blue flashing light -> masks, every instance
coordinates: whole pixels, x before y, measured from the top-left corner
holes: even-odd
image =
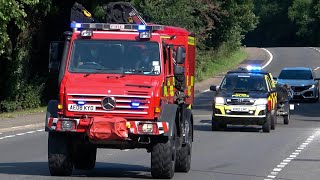
[[[138,25],[138,30],[141,31],[145,31],[146,29],[146,25]]]
[[[247,70],[251,71],[249,70],[257,71],[262,70],[262,68],[258,66],[252,66],[249,65],[247,66]]]
[[[136,108],[140,106],[140,102],[131,102],[130,105],[131,107]]]
[[[77,105],[81,106],[85,104],[85,101],[79,101],[78,100]]]
[[[82,27],[81,23],[71,23],[70,26],[72,28],[81,28]]]

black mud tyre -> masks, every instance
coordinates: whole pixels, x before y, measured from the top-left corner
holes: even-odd
[[[72,173],[73,169],[72,150],[72,146],[70,138],[64,134],[49,132],[48,143],[48,163],[49,169],[51,176],[70,176]]]
[[[76,147],[75,145],[74,158],[74,165],[75,169],[85,170],[89,170],[94,169],[96,162],[97,147],[90,145],[77,145]]]
[[[275,130],[276,125],[277,121],[277,114],[275,114],[272,116],[270,128],[271,130]]]
[[[182,172],[186,173],[189,172],[191,165],[192,144],[192,125],[190,124],[190,120],[189,122],[186,122],[186,135],[188,138],[187,143],[183,144],[180,150],[177,150],[176,154],[175,167],[175,171],[178,172]]]
[[[283,116],[284,124],[287,124],[285,125],[289,124],[290,115],[288,111],[288,115]]]
[[[271,116],[269,112],[266,116],[266,120],[264,124],[262,126],[262,131],[266,133],[269,133],[271,128]]]
[[[160,179],[170,179],[174,176],[175,168],[176,151],[175,142],[175,135],[174,133],[174,137],[169,137],[168,141],[164,143],[158,143],[153,146],[151,153],[151,174],[153,178]]]

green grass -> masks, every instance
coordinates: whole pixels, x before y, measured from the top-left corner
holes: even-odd
[[[214,76],[231,69],[234,68],[240,63],[247,58],[247,54],[244,49],[242,49],[242,48],[238,50],[226,55],[221,55],[217,56],[214,52],[200,52],[197,57],[196,73],[195,80],[197,82],[199,82],[203,80]]]
[[[36,113],[45,112],[47,107],[45,106],[43,107],[41,107],[33,109],[29,109],[25,110],[17,111],[12,112],[0,113],[0,118],[14,118],[18,116],[31,114]]]

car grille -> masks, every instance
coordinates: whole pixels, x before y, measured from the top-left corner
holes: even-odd
[[[96,112],[116,114],[130,114],[143,115],[148,114],[148,108],[149,110],[151,96],[147,92],[135,91],[128,91],[127,93],[123,95],[95,94],[79,94],[73,93],[68,94],[68,104],[77,104],[78,101],[83,101],[87,103],[84,105],[94,105],[96,108]],[[110,97],[114,99],[115,99],[115,105],[114,109],[108,110],[102,107],[102,100],[107,97]],[[132,107],[131,104],[133,102],[137,102],[140,104],[139,107]]]
[[[227,105],[252,105],[254,104],[254,100],[253,100],[249,98],[230,98],[232,99],[227,99]]]
[[[312,86],[291,86],[292,90],[296,92],[300,92],[308,89]]]

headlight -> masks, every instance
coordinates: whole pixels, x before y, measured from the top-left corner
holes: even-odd
[[[310,89],[315,88],[315,85],[312,85],[308,88]]]
[[[268,100],[264,98],[260,98],[262,99],[257,99],[254,104],[255,105],[264,105],[268,104]]]
[[[223,97],[216,97],[215,99],[215,103],[218,104],[225,104],[225,101]]]

